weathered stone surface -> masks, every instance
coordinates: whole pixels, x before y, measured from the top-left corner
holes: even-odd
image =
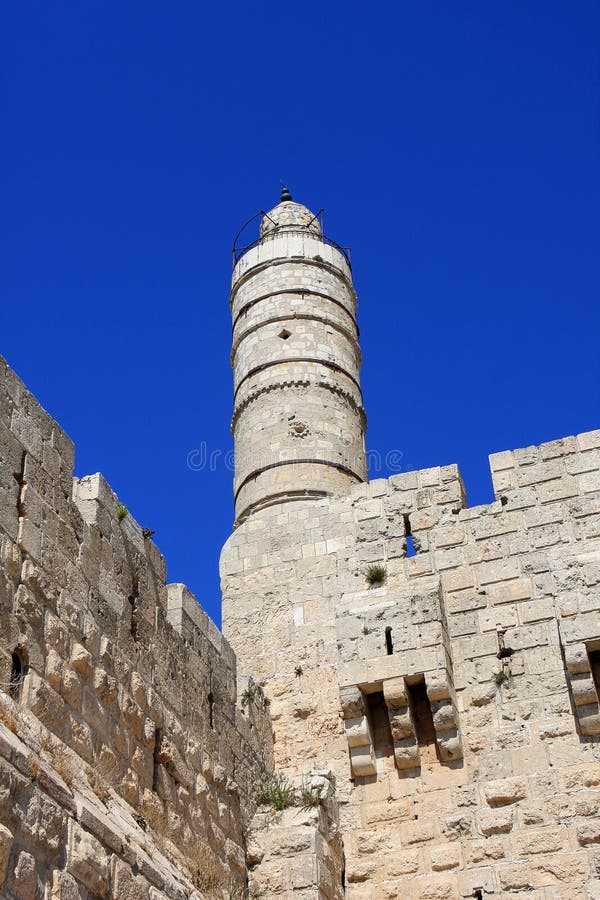
[[[17,855],[13,870],[9,875],[7,885],[12,894],[20,900],[31,900],[36,896],[38,889],[38,885],[35,858],[32,854],[22,850]]]
[[[100,842],[74,822],[70,820],[69,835],[68,857],[67,870],[94,895],[104,896],[108,891],[110,871],[109,866],[109,857]]]
[[[12,498],[0,517],[0,700],[7,690],[16,698],[0,705],[0,895],[5,884],[12,897],[56,897],[148,895],[150,887],[177,898],[191,885],[183,861],[175,868],[157,851],[160,844],[184,854],[191,843],[209,847],[230,871],[230,882],[222,890],[237,890],[244,883],[244,828],[253,810],[256,788],[272,768],[271,728],[267,701],[243,712],[238,702],[236,660],[229,646],[183,585],[167,593],[165,562],[131,516],[119,521],[119,501],[100,475],[72,481],[73,446],[11,372],[11,392],[18,386],[18,420],[13,417],[14,400],[7,401],[6,364],[0,360],[0,429],[10,445],[10,460],[0,440],[0,500],[8,488]],[[196,792],[207,758],[212,758],[215,779]],[[124,886],[116,888],[111,858],[127,858],[128,868],[117,870]],[[21,660],[21,676],[11,687],[14,656]],[[162,860],[156,866],[144,858],[141,844]],[[168,760],[159,752],[162,743],[173,748]]]
[[[348,259],[322,238],[318,222],[305,207],[287,200],[262,220],[262,239],[237,261],[232,282],[236,510],[239,522],[221,554],[225,640],[183,584],[166,585],[166,561],[100,474],[73,480],[74,447],[0,359],[0,692],[0,894],[12,898],[87,900],[93,896],[156,900],[160,897],[241,896],[248,875],[251,888],[266,897],[339,898],[370,898],[530,897],[534,900],[588,900],[597,894],[600,767],[594,760],[600,725],[600,431],[492,455],[495,502],[469,509],[457,466],[439,466],[367,482],[356,306]],[[274,767],[294,783],[293,807],[255,811],[254,796]]]
[[[3,825],[0,825],[0,884],[3,883],[7,868],[11,849],[13,844],[13,834],[8,828]]]

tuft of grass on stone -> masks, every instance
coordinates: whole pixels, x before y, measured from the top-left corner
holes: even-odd
[[[19,723],[18,715],[13,710],[3,699],[0,699],[0,721],[12,732],[17,735]]]
[[[29,777],[31,782],[37,780],[39,774],[40,768],[40,760],[30,753],[28,758],[29,770]]]
[[[72,791],[74,785],[77,780],[79,773],[78,768],[71,757],[62,752],[57,747],[53,760],[53,766],[55,771],[62,779],[68,788]]]
[[[296,790],[294,788],[285,776],[274,774],[265,780],[260,787],[256,797],[256,801],[258,805],[266,805],[277,811],[282,811],[297,804]]]
[[[365,572],[365,578],[369,586],[374,587],[383,585],[387,578],[387,573],[385,567],[379,564],[374,564],[368,566]]]
[[[510,680],[510,675],[503,670],[500,670],[494,674],[493,679],[496,685],[499,687],[506,683]]]
[[[97,797],[106,805],[111,795],[111,790],[115,785],[118,766],[115,760],[108,758],[101,758],[96,760],[94,767],[87,766],[86,773],[90,787]]]
[[[197,889],[209,897],[222,896],[221,892],[225,886],[226,880],[223,869],[213,853],[208,847],[199,844],[186,848],[185,858],[192,882]]]
[[[128,510],[123,504],[119,504],[117,511],[117,517],[119,522],[123,521],[128,515]]]
[[[305,811],[318,806],[321,804],[322,800],[321,788],[316,785],[311,785],[303,781],[303,783],[298,796],[297,801],[301,809]]]

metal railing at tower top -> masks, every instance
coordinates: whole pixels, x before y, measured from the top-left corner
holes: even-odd
[[[249,244],[241,246],[239,242],[244,231],[254,220],[260,216],[264,217],[266,214],[261,210],[249,219],[241,228],[235,237],[232,251],[233,261],[233,268],[246,253],[266,240],[275,236],[279,233],[297,233],[308,235],[337,250],[343,255],[352,270],[350,254],[351,250],[342,246],[322,233],[316,233],[309,225],[283,225],[273,227],[267,234],[260,236]]]

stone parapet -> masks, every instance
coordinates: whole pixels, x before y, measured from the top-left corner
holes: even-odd
[[[261,681],[271,701],[277,767],[289,773],[330,765],[335,775],[345,856],[347,897],[432,898],[535,896],[542,898],[595,896],[600,771],[596,763],[600,672],[600,487],[599,431],[491,457],[496,500],[469,508],[456,465],[404,473],[353,486],[348,497],[328,497],[261,509],[237,529],[224,548],[221,561],[225,632],[246,670]]]
[[[128,896],[129,884],[139,897],[173,896],[150,869],[164,870],[163,861],[140,863],[107,832],[126,834],[117,808],[147,825],[155,850],[163,840],[180,856],[174,871],[202,850],[224,892],[244,887],[245,826],[253,813],[257,785],[272,769],[271,726],[267,704],[241,704],[237,683],[240,677],[233,651],[184,585],[166,585],[166,563],[148,534],[119,501],[100,474],[73,480],[73,445],[1,359],[0,364],[0,492],[0,678],[1,722],[26,742],[36,771],[69,772],[70,789],[52,800],[52,851],[39,858],[27,833],[31,802],[44,811],[49,803],[39,794],[37,773],[14,808],[0,805],[0,822],[14,837],[0,834],[10,848],[3,874],[7,896],[72,896]],[[78,792],[87,790],[106,798],[116,817],[101,836],[78,818]],[[15,749],[0,767],[8,785],[20,779],[12,773]]]

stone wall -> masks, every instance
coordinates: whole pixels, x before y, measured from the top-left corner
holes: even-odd
[[[234,532],[221,553],[224,630],[245,670],[261,683],[271,702],[277,769],[290,775],[329,766],[336,778],[348,897],[445,899],[467,897],[600,898],[600,772],[598,695],[600,670],[600,431],[490,457],[496,501],[469,509],[457,467],[449,466],[407,473],[353,487],[350,496],[284,504],[257,511]]]
[[[267,705],[250,703],[242,710],[237,691],[248,683],[238,674],[232,649],[183,585],[166,585],[166,563],[149,536],[123,508],[100,474],[73,480],[73,444],[0,359],[0,837],[0,894],[6,898],[185,897],[197,888],[203,896],[241,896],[246,881],[245,828],[254,811],[257,786],[272,769],[271,730]]]
[[[2,361],[0,379],[0,894],[10,899],[244,896],[247,880],[254,896],[448,899],[463,897],[600,898],[600,710],[600,431],[491,457],[495,502],[469,509],[458,468],[448,465],[354,486],[348,496],[298,500],[259,509],[238,527],[224,547],[221,563],[226,641],[183,584],[167,585],[164,558],[99,475],[73,480],[73,445]],[[277,812],[255,805],[257,787],[274,767],[299,785],[321,779],[322,799]]]
[[[305,773],[299,778],[292,779],[283,785],[296,793],[295,803],[280,810],[265,805],[260,806],[251,823],[249,833],[247,859],[249,870],[249,897],[289,897],[295,900],[340,900],[344,897],[344,862],[335,789],[335,779],[330,771],[315,773]]]

